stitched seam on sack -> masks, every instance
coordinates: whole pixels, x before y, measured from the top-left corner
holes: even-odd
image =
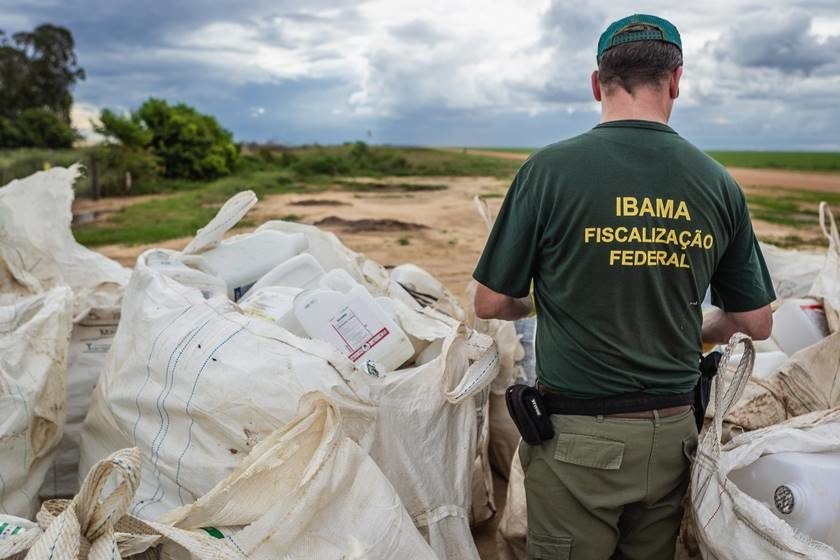
[[[719,502],[717,507],[702,528],[705,530],[719,511],[722,506],[722,495],[726,490],[726,486],[729,478],[724,478],[723,486],[719,494],[718,493],[718,498]]]
[[[138,503],[135,507],[137,515],[150,504],[159,502],[163,497],[163,490],[160,480],[161,473],[158,467],[159,451],[159,447],[156,442],[163,429],[163,414],[161,408],[165,403],[166,398],[171,389],[167,389],[170,368],[172,359],[176,352],[179,352],[174,365],[172,365],[172,382],[174,386],[174,370],[184,351],[201,329],[209,323],[211,319],[207,319],[203,324],[189,332],[180,340],[171,353],[167,364],[163,390],[156,399],[156,407],[161,421],[161,425],[152,441],[150,448],[154,470],[153,471],[156,475],[157,485],[155,491],[152,495],[151,499],[142,504]],[[161,496],[157,497],[160,490]]]
[[[473,386],[482,381],[484,376],[487,371],[495,365],[498,360],[498,353],[495,358],[484,368],[480,372],[473,380],[471,383],[470,383],[456,395],[453,397],[456,399],[463,397]]]
[[[244,326],[231,334],[221,342],[210,352],[196,375],[192,389],[185,405],[185,411],[191,420],[188,429],[188,437],[187,442],[183,450],[178,459],[175,478],[175,482],[178,487],[178,493],[181,504],[184,505],[184,501],[182,495],[182,487],[180,483],[180,476],[182,460],[191,444],[192,429],[195,423],[195,420],[190,410],[191,403],[196,391],[199,380],[207,365],[219,349],[230,341],[235,336],[244,330]]]
[[[160,331],[153,342],[147,359],[146,370],[146,376],[143,383],[135,396],[135,404],[138,416],[134,424],[132,432],[133,444],[137,446],[137,438],[136,434],[138,426],[142,416],[142,412],[139,400],[141,395],[151,376],[151,372],[150,363],[155,350],[155,348],[161,336],[185,314],[192,308],[192,304],[185,309],[165,327]]]

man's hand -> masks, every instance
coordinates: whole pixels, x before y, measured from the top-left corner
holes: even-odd
[[[491,319],[514,320],[528,316],[533,310],[533,305],[530,296],[519,298],[514,298],[510,296],[496,292],[478,282],[478,287],[475,294],[474,305],[476,316],[482,319]]]
[[[720,309],[715,309],[705,314],[703,318],[702,331],[702,342],[709,343],[727,344],[733,333],[740,332],[746,334],[755,340],[765,340],[771,335],[773,321],[771,307],[768,305],[755,310],[744,312],[726,312]]]

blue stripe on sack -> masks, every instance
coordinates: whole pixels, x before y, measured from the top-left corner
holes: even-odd
[[[182,487],[180,484],[180,475],[182,460],[191,444],[191,432],[195,421],[190,411],[190,405],[196,391],[199,380],[207,365],[219,349],[230,341],[235,336],[244,330],[244,326],[231,334],[216,346],[210,353],[200,368],[195,378],[190,395],[185,406],[185,410],[190,419],[190,423],[188,429],[188,440],[183,450],[178,459],[176,471],[175,482],[178,487],[179,498],[181,505],[185,505],[182,493]]]
[[[178,315],[158,333],[154,340],[147,358],[146,371],[146,376],[142,384],[135,397],[135,403],[137,411],[137,417],[132,430],[133,445],[136,446],[137,442],[136,432],[142,416],[142,411],[140,405],[140,397],[147,384],[150,379],[151,374],[150,367],[150,363],[159,339],[167,330],[171,327],[185,314],[194,306],[190,305]]]
[[[164,385],[164,389],[158,397],[156,404],[161,425],[151,445],[152,460],[157,486],[150,500],[137,510],[138,514],[147,506],[161,501],[165,495],[160,481],[161,473],[159,468],[160,450],[168,432],[169,424],[169,415],[165,408],[165,402],[174,387],[176,369],[183,354],[201,330],[211,321],[211,317],[184,337],[172,353],[168,361]],[[177,356],[172,364],[172,358],[177,351]],[[168,383],[171,372],[172,384]],[[161,435],[159,443],[157,437]]]
[[[50,548],[50,553],[47,560],[52,560],[59,538],[62,537],[65,520],[64,516],[60,516],[61,522],[58,531],[54,540]]]

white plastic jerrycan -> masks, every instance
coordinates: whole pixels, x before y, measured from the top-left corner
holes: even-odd
[[[773,313],[773,326],[771,336],[783,351],[790,356],[799,351],[820,341],[828,335],[828,330],[825,313],[822,304],[815,299],[804,298],[787,300]]]
[[[229,299],[234,301],[238,300],[262,277],[279,264],[288,260],[304,251],[308,248],[308,241],[304,234],[298,233],[288,234],[276,231],[266,230],[228,240],[217,247],[197,255],[184,255],[183,262],[201,271],[220,277],[225,282]]]
[[[294,300],[294,312],[299,322],[310,337],[330,343],[352,361],[360,365],[365,364],[366,370],[376,375],[397,369],[414,356],[414,348],[405,333],[379,306],[369,292],[342,269],[334,269],[321,279],[319,288],[302,292]]]
[[[185,286],[200,290],[206,299],[227,294],[227,286],[221,278],[190,267],[183,263],[179,254],[161,250],[154,250],[146,256],[145,262],[147,266],[156,270]]]
[[[765,505],[778,517],[812,538],[827,544],[840,552],[840,483],[840,452],[817,453],[782,452],[763,456],[748,466],[731,472],[728,477],[744,492]]]
[[[294,299],[302,291],[298,288],[281,286],[266,286],[256,290],[252,289],[238,303],[243,312],[247,315],[256,316],[269,321],[300,337],[307,337],[307,334],[297,319],[294,312]]]
[[[258,280],[243,297],[244,298],[264,287],[275,286],[297,288],[301,290],[317,287],[320,279],[326,272],[313,256],[307,253],[302,253],[276,266]]]

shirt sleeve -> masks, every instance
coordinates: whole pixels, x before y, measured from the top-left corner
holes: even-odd
[[[744,312],[758,309],[774,301],[776,297],[771,278],[753,229],[746,202],[741,192],[740,214],[736,227],[735,233],[724,253],[712,277],[711,286],[712,303],[728,312]]]
[[[540,231],[538,211],[539,206],[535,201],[534,185],[529,183],[530,165],[526,162],[516,175],[502,205],[484,249],[473,275],[477,281],[496,292],[517,298],[527,296],[530,291],[531,281],[538,257],[540,242]]]

